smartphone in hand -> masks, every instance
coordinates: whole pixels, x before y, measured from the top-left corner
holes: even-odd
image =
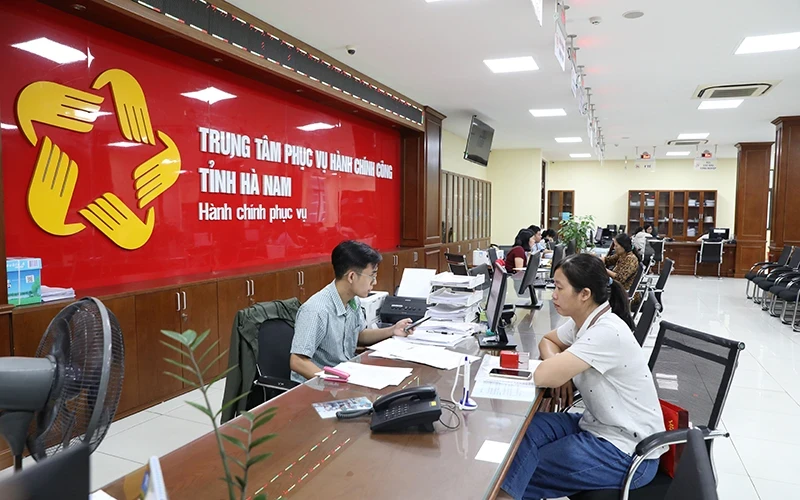
[[[404,326],[403,332],[407,332],[415,328],[419,325],[430,319],[431,318],[426,316],[416,321],[411,323],[405,327]]]

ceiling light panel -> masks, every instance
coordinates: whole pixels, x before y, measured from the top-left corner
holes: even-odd
[[[736,55],[779,51],[800,49],[800,32],[789,33],[770,35],[746,37],[739,46],[735,52]]]
[[[678,140],[701,139],[706,139],[709,135],[709,133],[680,133],[677,138]]]
[[[489,59],[483,61],[490,70],[495,73],[505,73],[529,71],[538,70],[539,68],[531,56],[527,56],[521,57],[495,59]]]
[[[559,138],[555,138],[556,142],[561,143],[581,143],[583,138],[579,137],[561,137]]]
[[[725,99],[721,100],[712,100],[702,101],[698,107],[699,110],[729,109],[733,109],[739,107],[743,103],[743,99]]]
[[[565,110],[561,108],[557,109],[530,109],[529,111],[533,116],[538,118],[543,117],[551,117],[566,116]]]

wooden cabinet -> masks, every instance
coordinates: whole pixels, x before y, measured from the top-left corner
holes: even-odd
[[[200,334],[208,330],[211,331],[203,344],[207,347],[219,338],[218,311],[218,291],[216,282],[189,286],[181,288],[181,294],[183,299],[180,332],[191,329]],[[221,351],[226,349],[218,344],[206,357],[205,364],[217,357]],[[204,375],[204,379],[209,380],[220,372],[218,368],[212,368]],[[205,347],[201,353],[205,351]]]
[[[138,361],[138,343],[135,310],[135,296],[124,297],[104,300],[104,304],[114,315],[119,323],[123,338],[125,349],[124,363],[125,363],[123,386],[117,411],[120,415],[136,408],[141,404],[139,398]]]
[[[378,268],[377,281],[373,288],[376,291],[385,291],[392,295],[394,294],[394,277],[396,266],[396,254],[393,252],[382,253],[382,261]]]
[[[560,222],[562,219],[562,214],[567,213],[571,216],[575,214],[575,195],[574,191],[555,190],[548,190],[548,208],[547,225],[546,229],[551,229],[558,231],[560,227]]]
[[[443,171],[441,182],[441,201],[440,205],[441,219],[441,242],[449,244],[461,241],[470,241],[481,238],[489,238],[490,232],[491,183],[486,181],[445,171]]]
[[[327,285],[334,279],[334,275],[331,263],[322,263],[304,267],[300,269],[301,277],[300,294],[299,298],[301,302],[304,302]]]
[[[694,241],[711,228],[716,227],[716,213],[717,191],[697,191],[629,191],[628,200],[627,232],[632,233],[639,226],[643,226],[650,222],[655,226],[658,234],[680,241]]]

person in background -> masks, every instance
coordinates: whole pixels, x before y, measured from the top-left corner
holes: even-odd
[[[543,239],[543,237],[540,226],[532,225],[527,228],[534,234],[534,243],[532,246],[533,250],[542,251],[546,249],[546,243]]]
[[[560,315],[569,318],[563,325],[545,335],[538,347],[542,360],[532,376],[537,387],[552,388],[554,397],[561,407],[571,405],[575,386],[579,390],[585,404],[584,413],[550,412],[535,412],[501,486],[512,498],[526,500],[567,497],[582,491],[619,488],[623,483],[637,444],[646,437],[666,430],[656,388],[647,364],[648,359],[632,334],[633,323],[630,317],[626,290],[616,281],[610,281],[600,260],[586,253],[568,257],[555,266],[553,304]],[[647,485],[657,473],[659,459],[655,455],[640,465],[633,477],[632,490]]]
[[[535,243],[534,234],[528,229],[521,229],[516,236],[513,248],[506,254],[505,258],[506,270],[509,275],[514,275],[516,269],[524,268],[527,263],[527,253],[532,251],[532,247]]]
[[[623,233],[617,235],[614,241],[614,255],[603,257],[606,267],[613,266],[612,268],[607,270],[608,276],[621,285],[626,291],[630,289],[638,269],[639,263],[639,259],[633,249],[631,239],[627,234]]]
[[[644,227],[638,227],[634,234],[633,239],[633,246],[639,253],[642,257],[645,253],[645,249],[647,244],[647,240],[653,238],[653,225],[650,223],[646,223]]]
[[[336,279],[309,299],[298,310],[290,356],[291,380],[302,383],[311,378],[325,366],[333,367],[354,357],[357,345],[369,346],[392,336],[404,337],[411,334],[413,330],[407,332],[403,329],[411,323],[411,319],[404,319],[389,327],[377,329],[367,329],[358,298],[366,298],[377,280],[378,266],[382,259],[381,255],[367,244],[357,241],[350,240],[339,243],[332,252],[331,259]]]
[[[543,241],[545,242],[547,250],[553,250],[557,242],[557,234],[555,230],[551,229],[548,229],[543,232]]]

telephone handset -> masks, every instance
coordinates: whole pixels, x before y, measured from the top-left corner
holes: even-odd
[[[373,432],[400,430],[416,426],[423,430],[430,432],[434,431],[433,425],[441,416],[441,403],[434,387],[429,385],[404,389],[379,398],[373,404],[373,412],[370,427]]]

